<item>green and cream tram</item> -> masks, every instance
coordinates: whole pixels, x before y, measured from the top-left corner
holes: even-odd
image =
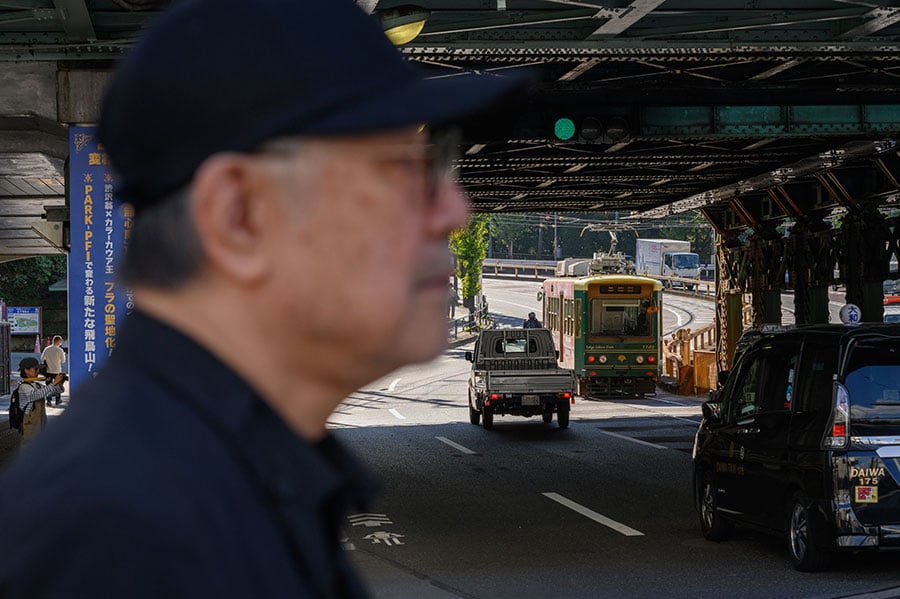
[[[661,360],[662,286],[658,280],[639,276],[620,274],[599,274],[591,276],[550,278],[543,283],[542,296],[544,326],[552,330],[559,352],[558,362],[561,367],[573,369],[577,377],[579,395],[599,397],[636,396],[655,392]]]

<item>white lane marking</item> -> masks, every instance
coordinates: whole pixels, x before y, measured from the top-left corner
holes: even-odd
[[[602,429],[598,429],[602,433],[621,439],[644,445],[659,449],[668,449],[667,447],[638,439],[624,435],[619,434],[611,432],[607,430]]]
[[[396,388],[397,385],[401,379],[402,378],[397,378],[392,381],[387,390],[389,392],[393,392]]]
[[[448,439],[444,437],[440,436],[436,436],[435,438],[440,441],[464,453],[469,454],[476,454],[476,452],[467,448]]]
[[[684,406],[688,406],[692,404],[688,404],[660,398],[651,398],[655,401],[657,401],[673,405]]]
[[[395,409],[389,409],[389,410],[396,418],[401,419],[406,419],[406,417],[401,414]]]
[[[565,497],[553,492],[544,492],[543,495],[550,499],[559,503],[564,506],[569,508],[586,517],[612,529],[626,536],[645,536],[643,533],[613,520],[579,504]]]
[[[679,420],[690,423],[694,425],[699,425],[701,421],[688,418],[681,417],[675,416],[670,416],[671,418]]]
[[[535,310],[535,304],[530,305],[526,305],[515,302],[505,300],[497,298],[499,299],[491,299],[488,301],[492,302],[497,301],[495,302],[519,307],[524,308],[530,310]],[[538,309],[540,306],[538,303]]]
[[[850,595],[853,599],[891,599],[900,596],[900,586],[895,587],[868,593]]]
[[[672,309],[666,306],[665,305],[663,309],[669,312],[675,316],[676,321],[676,325],[677,327],[681,327],[683,323],[683,320],[679,313]]]

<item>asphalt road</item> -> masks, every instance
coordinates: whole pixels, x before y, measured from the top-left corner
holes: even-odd
[[[699,533],[699,517],[692,506],[690,448],[699,417],[700,399],[662,394],[645,400],[575,401],[567,431],[535,418],[499,416],[491,433],[469,423],[466,403],[468,364],[462,356],[471,344],[452,348],[430,364],[406,367],[352,395],[330,419],[330,427],[369,467],[382,482],[382,492],[369,513],[350,515],[345,524],[345,546],[378,599],[514,598],[679,597],[866,597],[870,599],[900,596],[900,554],[844,555],[832,571],[819,574],[798,574],[789,565],[785,541],[740,529],[732,541],[718,544],[705,541]],[[499,323],[517,326],[530,310],[539,311],[536,282],[485,280],[491,310]],[[667,297],[663,328],[704,325],[712,318],[711,302]],[[10,457],[18,443],[4,443],[13,436],[0,434],[0,461]]]
[[[352,395],[330,421],[335,434],[355,450],[383,482],[383,491],[370,513],[351,516],[346,523],[347,547],[377,597],[464,597],[521,599],[535,597],[795,597],[900,597],[900,554],[843,555],[832,571],[813,575],[794,572],[789,563],[785,541],[740,528],[733,541],[712,544],[702,538],[691,492],[691,446],[699,418],[700,399],[663,394],[643,400],[577,401],[572,410],[570,429],[562,430],[537,418],[499,416],[491,433],[469,423],[465,400],[468,368],[461,345],[429,364],[404,368]],[[491,312],[506,312],[511,323],[535,307],[534,284],[512,281],[489,283]]]

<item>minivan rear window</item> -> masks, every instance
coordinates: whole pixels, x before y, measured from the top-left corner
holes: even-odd
[[[853,348],[845,377],[845,385],[849,392],[851,408],[851,420],[900,420],[900,350],[896,349],[897,341],[893,340],[889,343],[868,344]]]

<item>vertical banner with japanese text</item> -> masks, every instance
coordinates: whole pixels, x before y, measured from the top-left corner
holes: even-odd
[[[107,156],[96,136],[95,127],[70,127],[69,197],[71,233],[68,269],[69,343],[69,361],[70,389],[76,394],[79,385],[94,375],[98,368],[114,351],[122,318],[131,308],[131,295],[116,279],[116,265],[125,247],[133,219],[131,209],[113,203],[113,177]]]

